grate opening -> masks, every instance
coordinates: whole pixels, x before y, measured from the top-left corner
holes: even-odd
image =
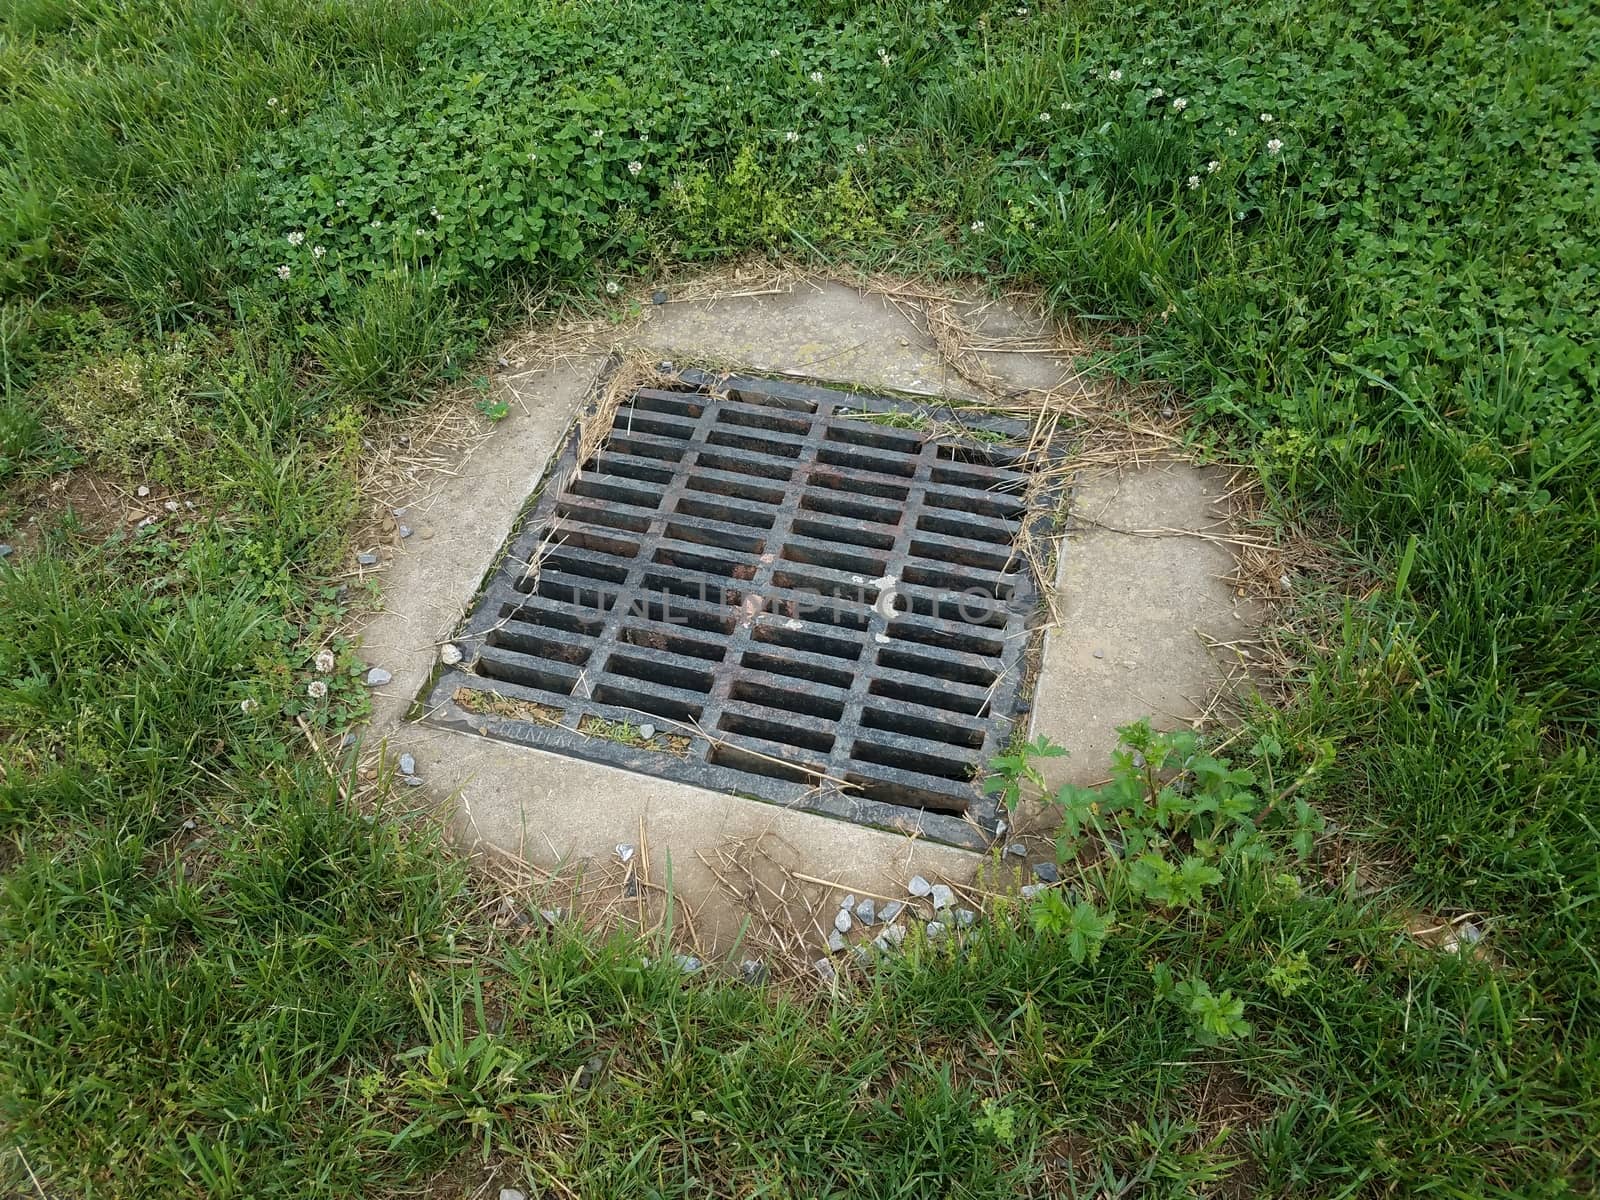
[[[641,388],[616,410],[608,436],[579,464],[577,432],[458,640],[470,659],[435,682],[428,717],[546,748],[966,844],[979,844],[998,811],[973,782],[983,761],[1000,750],[1010,732],[1039,588],[1017,547],[1027,525],[1029,430],[1001,419],[803,385],[682,373],[676,386]],[[534,700],[555,717],[538,720],[461,709],[453,700],[461,686]],[[609,740],[597,730],[666,722],[673,743]],[[980,436],[954,437],[859,418],[903,412],[926,418],[931,429],[968,428]]]

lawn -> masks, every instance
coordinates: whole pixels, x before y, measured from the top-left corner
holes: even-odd
[[[1600,1187],[1600,414],[1600,14],[1578,0],[1489,4],[1041,2],[390,0],[2,0],[0,20],[0,544],[0,760],[0,1184],[47,1196],[467,1196],[486,1180],[548,1196],[1588,1195]],[[1187,854],[1176,872],[1133,857],[1077,881],[1080,899],[997,910],[961,948],[918,942],[837,990],[685,978],[650,944],[492,923],[475,879],[425,819],[347,804],[301,734],[359,720],[365,704],[338,632],[361,595],[342,590],[364,445],[473,372],[499,333],[561,311],[606,312],[667,268],[751,253],[818,266],[1028,286],[1107,347],[1097,367],[1185,410],[1196,447],[1255,465],[1273,523],[1330,529],[1331,578],[1296,589],[1283,634],[1299,662],[1282,703],[1254,707],[1221,776],[1199,760],[1194,793],[1236,802],[1238,820],[1162,816],[1151,844]],[[134,531],[95,501],[145,485],[173,501]],[[320,646],[340,655],[327,697],[305,693]],[[1416,936],[1447,921],[1474,936]]]

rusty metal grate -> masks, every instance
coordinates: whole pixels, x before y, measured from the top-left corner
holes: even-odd
[[[617,411],[608,439],[580,467],[577,431],[458,637],[465,661],[435,681],[428,720],[635,770],[971,846],[987,845],[998,813],[975,781],[983,763],[1005,743],[1018,710],[1038,585],[1015,549],[1026,522],[1025,425],[954,410],[800,384],[683,371],[670,387],[642,387]]]

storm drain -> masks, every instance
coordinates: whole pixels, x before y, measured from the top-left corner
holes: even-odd
[[[980,787],[983,764],[1004,746],[1019,709],[1040,591],[1019,548],[1030,522],[1044,519],[1025,509],[1027,426],[969,412],[794,383],[684,371],[662,385],[640,388],[618,408],[605,441],[582,463],[577,430],[457,639],[465,660],[439,677],[427,702],[430,721],[646,773],[973,847],[992,839],[997,811]]]

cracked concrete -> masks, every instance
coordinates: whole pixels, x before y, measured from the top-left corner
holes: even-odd
[[[609,859],[617,842],[635,843],[646,829],[654,877],[671,876],[681,899],[699,912],[703,949],[713,954],[732,946],[743,914],[699,856],[729,839],[771,833],[790,867],[866,893],[896,894],[911,873],[970,885],[983,859],[968,852],[518,746],[416,724],[406,719],[446,640],[466,610],[611,349],[642,349],[675,362],[732,366],[905,392],[972,398],[973,391],[940,355],[917,304],[833,283],[803,283],[779,293],[651,307],[607,347],[584,344],[553,367],[500,378],[513,412],[454,469],[407,501],[409,521],[431,525],[434,537],[401,542],[383,574],[383,607],[362,630],[362,657],[393,672],[393,681],[375,692],[371,735],[415,756],[426,793],[452,806],[463,847],[488,843],[546,869]],[[1184,465],[1166,464],[1080,481],[1074,505],[1083,519],[1059,555],[1065,621],[1049,633],[1032,717],[1033,729],[1070,748],[1059,777],[1088,782],[1102,774],[1116,725],[1151,713],[1167,725],[1192,719],[1221,677],[1194,630],[1226,640],[1241,628],[1224,575],[1230,566],[1227,549],[1199,538],[1138,536],[1117,530],[1204,528],[1220,486],[1213,475]],[[1048,388],[1072,377],[1071,357],[1042,350],[1040,324],[1025,314],[990,305],[976,319],[982,366],[1012,389]]]

